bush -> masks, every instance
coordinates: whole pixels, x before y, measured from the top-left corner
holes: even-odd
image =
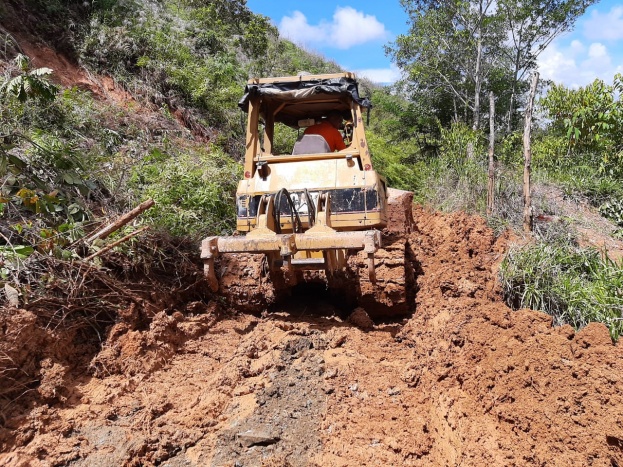
[[[462,124],[455,124],[449,129],[441,129],[440,145],[441,149],[439,154],[423,154],[416,140],[388,141],[377,133],[369,132],[368,139],[376,169],[386,177],[390,186],[414,192],[414,201],[429,204],[438,209],[447,210],[463,210],[473,212],[484,212],[486,201],[486,153],[478,132],[474,132]],[[466,149],[469,143],[473,149],[473,158],[468,157]]]
[[[231,233],[235,226],[235,192],[238,182],[242,175],[241,166],[219,150],[212,148],[211,152],[200,149],[185,155],[170,156],[155,149],[142,163],[133,169],[130,185],[135,188],[142,199],[153,198],[157,204],[144,215],[155,224],[167,230],[174,236],[187,236],[198,238],[209,235]]]
[[[431,176],[426,182],[430,192],[428,196],[431,204],[436,208],[448,211],[459,210],[484,213],[486,206],[487,171],[485,142],[480,133],[471,130],[466,124],[456,123],[449,129],[442,129],[440,139],[441,150],[438,160],[428,161]],[[471,158],[467,151],[471,145]]]
[[[408,162],[409,154],[413,150],[411,146],[408,142],[399,142],[391,143],[373,131],[368,131],[366,135],[368,143],[370,148],[375,169],[380,173],[386,177],[389,186],[395,188],[417,192],[419,190],[421,181],[427,177],[421,173],[421,168],[416,164],[412,164]]]
[[[568,144],[563,136],[544,135],[536,139],[533,145],[533,165],[535,169],[534,175],[535,181],[550,182],[560,186],[568,197],[577,198],[584,198],[597,207],[613,197],[623,197],[623,186],[616,171],[608,169],[603,165],[604,155],[598,152],[569,153]],[[619,156],[615,154],[610,157],[614,159]]]
[[[569,324],[578,329],[593,321],[604,323],[609,328],[612,339],[617,339],[623,332],[623,263],[617,263],[593,249],[578,248],[568,244],[553,242],[539,242],[528,246],[512,248],[502,263],[500,271],[506,302],[515,309],[524,307],[543,311],[553,316],[555,325]]]
[[[605,217],[611,220],[615,223],[620,227],[623,227],[623,198],[616,198],[608,201],[601,205],[599,208],[600,213]]]

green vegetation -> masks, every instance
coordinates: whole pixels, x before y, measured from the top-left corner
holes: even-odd
[[[621,212],[619,208],[623,199],[623,120],[623,106],[618,96],[623,89],[622,75],[615,75],[612,85],[607,85],[601,80],[596,80],[587,86],[575,90],[553,85],[541,103],[543,108],[552,120],[548,133],[540,138],[535,149],[535,159],[541,168],[542,176],[563,186],[569,195],[585,197],[607,217],[619,224]]]
[[[612,338],[617,339],[623,332],[623,263],[617,263],[594,249],[579,248],[566,243],[539,241],[524,247],[511,249],[501,266],[501,275],[508,305],[514,308],[529,308],[544,311],[553,316],[556,325],[568,323],[578,329],[593,321],[602,322],[609,328]]]
[[[235,190],[242,175],[241,166],[216,148],[208,151],[197,148],[191,156],[186,147],[186,153],[169,156],[156,149],[138,165],[134,167],[129,186],[135,187],[146,197],[154,199],[156,205],[145,214],[154,224],[164,228],[172,234],[178,236],[191,236],[198,239],[210,234],[230,234],[235,226]]]

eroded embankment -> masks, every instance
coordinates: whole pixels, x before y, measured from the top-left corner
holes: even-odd
[[[604,326],[593,324],[576,334],[570,327],[552,328],[547,315],[527,310],[512,312],[501,302],[496,281],[496,265],[505,249],[504,240],[496,240],[481,219],[463,214],[440,215],[417,209],[409,246],[417,281],[416,313],[402,323],[379,323],[366,332],[363,320],[342,321],[331,303],[311,299],[269,311],[261,317],[221,310],[217,304],[196,304],[173,313],[156,313],[148,329],[135,326],[129,317],[111,329],[103,349],[93,358],[89,375],[68,372],[56,388],[62,397],[33,398],[26,410],[15,405],[5,412],[0,463],[11,465],[236,465],[347,465],[623,465],[623,398],[618,388],[623,368],[621,345],[613,345]]]

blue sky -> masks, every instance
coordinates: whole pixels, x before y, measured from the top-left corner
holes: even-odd
[[[321,0],[298,2],[282,0],[247,0],[248,7],[253,11],[270,17],[283,36],[311,51],[319,53],[336,62],[344,68],[381,83],[394,82],[399,76],[399,71],[384,54],[384,46],[408,30],[407,16],[397,0],[343,0],[339,1]],[[603,0],[587,10],[586,14],[577,21],[573,31],[558,38],[543,52],[539,61],[539,70],[543,79],[550,79],[570,87],[584,86],[598,77],[611,84],[614,73],[623,73],[623,3],[619,0]]]

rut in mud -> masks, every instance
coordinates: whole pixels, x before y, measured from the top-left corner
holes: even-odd
[[[52,330],[37,328],[30,312],[14,310],[2,314],[3,343],[13,346],[0,349],[38,369],[38,382],[28,386],[34,389],[3,410],[0,465],[42,465],[294,466],[425,465],[623,465],[623,397],[619,389],[623,372],[622,345],[613,345],[605,327],[594,323],[577,333],[567,326],[552,329],[550,316],[529,310],[511,311],[502,303],[495,268],[507,246],[504,238],[496,239],[482,219],[459,213],[444,215],[415,209],[415,225],[407,243],[417,285],[412,292],[414,313],[401,321],[372,322],[362,307],[345,320],[336,305],[325,297],[288,302],[256,315],[229,310],[217,303],[192,303],[183,308],[152,313],[149,323],[138,326],[132,317],[137,313],[122,313],[100,349],[77,349],[74,335],[55,342]]]

